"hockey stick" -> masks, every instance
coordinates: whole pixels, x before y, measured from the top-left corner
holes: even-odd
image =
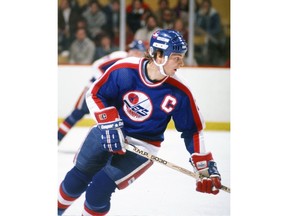
[[[156,156],[138,148],[132,144],[126,143],[126,144],[125,148],[128,150],[137,154],[151,160],[166,166],[180,172],[192,177],[196,179],[201,178],[205,177],[204,176],[197,173],[195,173],[184,168],[167,161]],[[222,185],[220,189],[228,193],[230,193],[230,188],[223,185]]]

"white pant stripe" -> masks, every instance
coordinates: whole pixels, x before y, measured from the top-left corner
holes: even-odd
[[[68,201],[63,198],[59,192],[58,196],[58,200],[61,204],[66,205],[70,205],[75,201]]]
[[[64,131],[67,132],[71,129],[70,128],[66,126],[66,125],[62,123],[62,125],[61,123],[59,127]]]

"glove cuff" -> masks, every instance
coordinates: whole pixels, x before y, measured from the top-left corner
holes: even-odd
[[[123,121],[120,118],[119,120],[111,122],[105,123],[101,123],[97,124],[97,127],[101,130],[114,130],[122,128],[124,125]]]
[[[194,168],[195,166],[198,171],[199,171],[207,168],[208,166],[208,161],[214,160],[213,159],[211,152],[208,153],[204,154],[197,153],[193,153],[191,156]]]
[[[101,109],[101,110],[94,113],[94,115],[96,119],[97,123],[106,123],[115,121],[120,119],[117,109],[114,107],[106,107],[108,108]]]

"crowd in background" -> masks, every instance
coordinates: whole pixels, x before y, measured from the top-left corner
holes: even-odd
[[[111,0],[105,5],[101,5],[98,0],[90,0],[87,4],[80,6],[77,0],[61,0],[58,9],[58,49],[59,63],[84,64],[89,64],[98,59],[119,49],[120,0]],[[178,0],[177,5],[171,8],[169,0],[157,0],[158,7],[157,10],[151,8],[145,0],[132,0],[131,4],[126,5],[126,46],[135,39],[144,41],[148,49],[150,36],[156,29],[167,29],[171,28],[179,31],[188,43],[189,37],[188,31],[189,15],[189,0]],[[213,6],[211,0],[195,0],[194,11],[195,9],[195,16],[193,22],[195,31],[194,40],[194,58],[193,65],[216,66],[229,66],[230,50],[230,38],[225,34],[219,13]]]

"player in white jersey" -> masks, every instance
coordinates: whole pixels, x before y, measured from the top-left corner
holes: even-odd
[[[82,193],[86,192],[84,207],[82,216],[105,215],[109,212],[112,193],[127,187],[147,170],[154,162],[131,151],[126,151],[125,146],[126,142],[134,145],[141,149],[156,155],[164,139],[164,133],[170,120],[174,120],[176,129],[180,132],[187,150],[191,155],[190,160],[196,172],[203,174],[208,178],[196,179],[196,191],[217,195],[221,186],[221,178],[211,152],[206,152],[204,144],[203,130],[205,124],[191,92],[175,75],[178,69],[184,65],[184,57],[187,50],[187,45],[180,33],[173,30],[157,30],[151,37],[149,50],[143,58],[130,57],[118,61],[109,68],[105,72],[88,90],[86,96],[88,107],[97,124],[91,128],[75,158],[75,165],[66,175],[59,188],[58,205],[58,214],[61,215]]]
[[[84,88],[81,94],[78,98],[72,111],[59,125],[58,132],[58,146],[62,140],[65,136],[77,122],[81,120],[86,114],[89,114],[89,110],[86,104],[85,94],[94,81],[104,73],[106,69],[113,65],[117,61],[124,58],[132,56],[139,57],[143,57],[146,49],[142,41],[140,40],[133,40],[128,46],[128,51],[116,51],[97,60],[92,64],[93,71],[95,71],[95,74]]]

